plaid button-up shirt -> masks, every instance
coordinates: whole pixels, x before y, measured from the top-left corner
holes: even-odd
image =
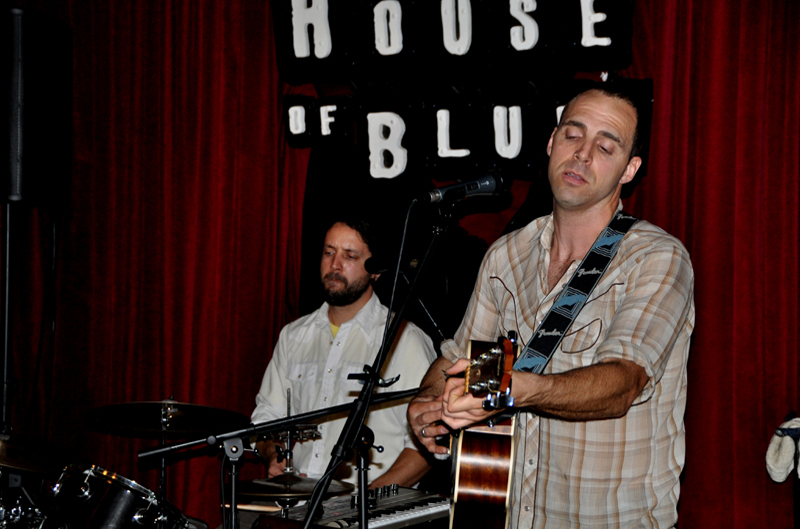
[[[517,433],[518,441],[512,502],[512,525],[517,528],[570,527],[672,527],[676,522],[681,473],[685,457],[684,413],[686,400],[688,351],[694,323],[693,272],[688,253],[678,240],[651,224],[640,220],[624,238],[616,256],[552,358],[544,374],[562,372],[614,358],[630,360],[643,367],[650,380],[623,418],[582,422],[542,418],[526,411],[519,414]],[[468,340],[492,341],[514,329],[523,344],[528,341],[580,263],[574,261],[557,285],[548,292],[547,278],[553,229],[552,215],[538,219],[522,229],[500,238],[488,251],[466,313],[453,342],[443,344],[444,355],[451,361],[462,355]]]

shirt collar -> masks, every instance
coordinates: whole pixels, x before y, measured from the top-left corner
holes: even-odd
[[[551,248],[554,229],[553,213],[552,213],[546,217],[546,222],[544,227],[542,230],[539,242],[543,249],[549,252]],[[615,214],[619,212],[623,209],[622,200],[619,198]]]

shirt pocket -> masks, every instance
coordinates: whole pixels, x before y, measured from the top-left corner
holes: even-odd
[[[314,387],[318,386],[320,382],[317,376],[317,363],[293,363],[287,367],[287,385],[290,387]]]
[[[573,363],[581,366],[590,365],[593,361],[595,352],[609,331],[609,322],[613,319],[617,306],[616,289],[624,287],[619,280],[614,281],[609,284],[610,280],[601,282],[593,292],[593,296],[582,309],[565,336],[560,346],[561,352],[571,356]]]

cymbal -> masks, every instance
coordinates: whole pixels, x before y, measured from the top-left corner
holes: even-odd
[[[169,439],[182,439],[226,432],[245,428],[251,423],[245,415],[233,411],[170,400],[123,403],[95,408],[89,413],[89,426],[96,431],[130,437],[159,439],[163,436]]]
[[[18,435],[0,434],[0,466],[20,471],[27,471],[41,473],[57,473],[62,471],[65,465],[63,461],[59,461],[55,455],[57,450],[42,443],[30,439],[22,438]]]
[[[279,499],[303,499],[310,498],[318,480],[289,473],[284,474],[267,479],[258,479],[242,482],[237,487],[237,495],[245,498],[274,500]],[[325,497],[346,493],[354,490],[355,486],[350,483],[336,480],[332,480]]]

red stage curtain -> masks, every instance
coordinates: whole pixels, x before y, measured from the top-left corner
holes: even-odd
[[[280,121],[282,95],[292,90],[314,94],[308,87],[290,88],[281,83],[275,62],[268,1],[129,2],[116,0],[55,0],[39,4],[70,21],[74,32],[74,161],[69,215],[59,230],[55,346],[39,348],[43,287],[17,287],[13,370],[18,383],[11,422],[17,428],[155,489],[155,472],[136,469],[135,452],[149,444],[87,431],[83,419],[92,406],[168,398],[248,413],[280,327],[298,315],[299,250],[307,152],[286,148]],[[689,369],[690,389],[687,417],[687,460],[680,505],[680,527],[791,527],[791,485],[770,482],[763,463],[768,440],[787,412],[798,407],[798,250],[800,74],[796,37],[800,32],[800,3],[781,0],[730,2],[722,0],[636,0],[633,64],[626,74],[654,80],[655,101],[649,173],[625,205],[630,211],[658,224],[683,240],[692,255],[696,274],[697,325]],[[170,466],[167,497],[186,513],[218,524],[218,462],[211,457]],[[30,244],[23,245],[31,264],[16,277],[33,283],[47,274],[50,232],[46,214],[29,215]]]
[[[56,346],[37,374],[49,384],[21,388],[27,408],[14,410],[17,429],[40,434],[56,446],[156,490],[156,471],[137,470],[136,451],[154,444],[89,432],[84,421],[86,412],[96,406],[137,401],[155,401],[171,397],[180,401],[235,410],[248,416],[280,327],[298,316],[300,240],[307,151],[288,149],[281,133],[282,95],[303,90],[283,85],[276,70],[269,7],[266,2],[103,2],[72,1],[68,14],[74,30],[74,165],[70,214],[59,252]],[[219,523],[219,465],[216,459],[205,457],[169,467],[167,497],[187,514]],[[19,334],[20,355],[29,332],[38,333],[38,324]],[[17,363],[23,381],[31,367],[23,356]]]
[[[789,411],[800,408],[798,380],[798,181],[800,102],[800,63],[792,36],[800,32],[800,3],[777,0],[740,2],[676,0],[636,2],[634,63],[630,70],[636,76],[654,78],[655,88],[650,170],[630,203],[630,209],[680,237],[688,247],[695,267],[696,328],[689,365],[689,401],[687,411],[687,459],[680,505],[680,527],[792,527],[791,485],[772,483],[765,470],[765,454],[770,437]]]

